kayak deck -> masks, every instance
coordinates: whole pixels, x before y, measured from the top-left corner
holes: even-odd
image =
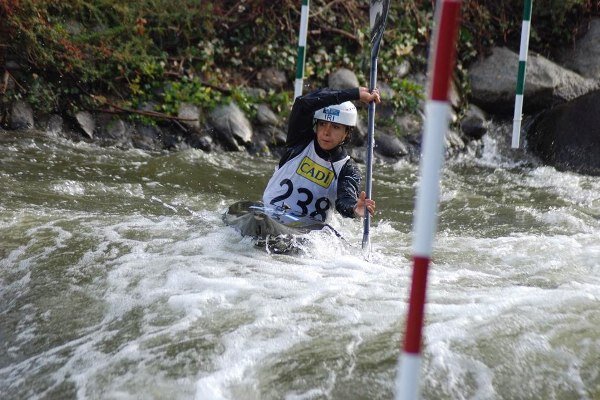
[[[256,240],[256,246],[263,247],[269,251],[276,253],[289,253],[299,250],[299,246],[302,242],[302,238],[296,237],[316,230],[320,230],[330,225],[307,216],[301,215],[290,210],[279,207],[265,207],[262,202],[240,201],[231,205],[222,217],[225,224],[233,227],[240,232],[243,236],[250,237]]]

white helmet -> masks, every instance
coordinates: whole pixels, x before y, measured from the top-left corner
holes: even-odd
[[[352,102],[348,101],[337,105],[333,105],[325,107],[316,111],[314,115],[314,119],[328,121],[352,127],[356,126],[357,120],[357,112],[356,108]]]

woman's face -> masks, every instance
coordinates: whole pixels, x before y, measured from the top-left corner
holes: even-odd
[[[327,121],[319,120],[318,119],[316,129],[317,137],[317,141],[320,147],[324,150],[331,150],[338,146],[346,139],[347,133],[347,126]]]

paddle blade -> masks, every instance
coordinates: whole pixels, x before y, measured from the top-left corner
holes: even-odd
[[[367,236],[363,236],[362,249],[362,253],[363,257],[366,261],[370,261],[371,259],[372,246],[371,243],[370,238],[367,234]]]
[[[370,5],[370,39],[371,43],[379,42],[380,41],[384,31],[390,4],[390,0],[371,0]]]

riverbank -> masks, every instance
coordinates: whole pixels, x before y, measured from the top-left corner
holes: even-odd
[[[154,0],[123,7],[107,2],[55,4],[29,1],[2,3],[0,30],[6,33],[1,52],[5,70],[0,124],[6,129],[36,128],[73,138],[110,146],[168,149],[200,148],[205,151],[247,151],[254,155],[277,153],[284,142],[286,120],[291,102],[299,5],[287,0],[277,6],[259,1],[230,1],[199,5],[190,0],[173,7],[169,2]],[[421,120],[420,111],[424,95],[426,54],[432,13],[431,2],[410,1],[392,5],[389,24],[380,53],[380,82],[385,104],[377,109],[377,157],[383,161],[415,160],[419,153]],[[520,9],[511,5],[465,2],[453,96],[454,122],[447,138],[448,157],[465,151],[479,152],[488,119],[506,111],[498,107],[487,107],[487,115],[471,104],[479,105],[474,96],[471,68],[494,53],[494,45],[501,44],[515,51],[520,39]],[[367,8],[361,1],[312,4],[306,65],[306,91],[322,86],[365,85],[368,73]],[[589,22],[598,12],[598,6],[577,0],[549,11],[534,7],[534,27],[530,49],[557,60],[556,49],[578,40],[589,28]],[[360,162],[365,128],[361,126],[352,145],[354,158]],[[502,73],[516,77],[516,68],[506,67]],[[495,83],[493,76],[483,80],[483,88]]]

